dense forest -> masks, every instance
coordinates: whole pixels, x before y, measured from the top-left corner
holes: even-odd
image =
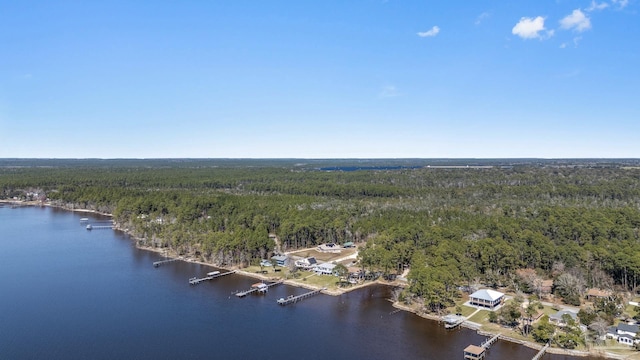
[[[578,296],[588,287],[613,288],[633,292],[640,283],[640,169],[634,160],[605,161],[569,160],[540,161],[459,160],[455,161],[420,160],[340,161],[318,160],[114,160],[0,160],[0,199],[47,198],[56,205],[112,213],[119,227],[127,229],[145,246],[166,247],[221,265],[243,266],[269,256],[275,250],[271,234],[279,237],[284,251],[329,242],[357,242],[360,247],[359,261],[362,268],[392,275],[410,267],[410,292],[423,298],[429,307],[435,308],[449,304],[459,286],[479,282],[495,286],[516,282],[516,269],[532,269],[546,278],[569,277],[575,286],[557,289],[564,297]]]

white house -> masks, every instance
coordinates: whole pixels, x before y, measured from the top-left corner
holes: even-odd
[[[318,263],[314,257],[309,257],[304,259],[298,260],[295,261],[295,266],[299,268],[307,270],[312,268],[312,267]]]
[[[312,267],[312,269],[316,274],[321,275],[332,275],[333,271],[336,266],[335,264],[328,263],[324,263],[322,264],[318,264]]]
[[[636,336],[640,330],[638,324],[632,324],[620,323],[616,326],[610,327],[605,337],[616,339],[620,344],[631,345],[640,342],[640,340],[635,340]]]
[[[470,295],[469,305],[476,306],[487,308],[493,310],[504,302],[504,294],[490,289],[483,289],[477,291]]]

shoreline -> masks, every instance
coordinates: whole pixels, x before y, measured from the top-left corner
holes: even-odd
[[[272,281],[283,280],[283,284],[295,287],[304,288],[310,290],[321,290],[321,293],[331,296],[337,296],[374,285],[399,286],[399,285],[376,280],[341,290],[322,290],[322,287],[302,283],[292,279],[286,279],[270,277],[266,275],[248,272],[238,268],[232,267],[224,267],[187,257],[177,256],[169,256],[182,261],[202,265],[218,269],[230,271],[234,270],[239,275],[266,281]],[[597,350],[593,349],[589,351],[561,349],[559,348],[549,347],[545,352],[556,355],[564,355],[576,357],[598,356],[607,359],[627,359],[628,356],[615,354],[602,350]],[[0,199],[0,204],[7,204],[17,206],[43,206],[81,213],[90,213],[113,218],[112,214],[100,212],[96,210],[72,208],[53,204],[49,202],[12,200]],[[433,314],[421,313],[410,307],[390,299],[394,308],[411,313],[428,320],[441,323],[441,317]],[[114,230],[123,232],[133,240],[135,248],[160,254],[165,253],[165,249],[143,246],[139,246],[137,241],[141,239],[130,233],[128,229],[121,228],[114,222]],[[500,333],[500,340],[504,340],[539,351],[544,346],[537,343],[525,340],[517,339]],[[480,335],[490,337],[499,334],[482,330],[475,323],[470,324],[466,321],[459,325],[470,330],[474,330]]]
[[[545,352],[545,354],[563,355],[577,357],[584,357],[591,356],[602,357],[606,359],[627,359],[629,356],[615,354],[602,350],[593,349],[588,351],[563,349],[553,347],[549,347]],[[469,324],[465,321],[459,326],[469,330],[473,330],[482,336],[491,337],[500,334],[499,340],[502,340],[517,344],[538,351],[542,349],[543,345],[530,341],[514,338],[507,335],[482,330],[475,325]],[[395,300],[392,304],[392,306],[397,309],[412,313],[422,318],[440,323],[442,322],[441,317],[433,314],[425,313],[419,313],[414,309]]]

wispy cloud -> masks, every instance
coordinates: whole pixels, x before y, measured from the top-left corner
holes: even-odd
[[[609,4],[605,2],[599,3],[598,3],[594,0],[592,0],[590,6],[584,10],[588,11],[586,12],[592,12],[597,10],[598,11],[603,10],[609,7]]]
[[[401,95],[398,89],[393,85],[388,85],[383,87],[378,95],[379,98],[389,98],[396,97]]]
[[[430,30],[423,32],[419,32],[416,34],[420,37],[434,37],[439,34],[440,30],[441,29],[437,26],[433,26]]]
[[[567,30],[572,29],[578,32],[582,32],[591,28],[590,18],[583,13],[580,9],[576,9],[569,15],[564,18],[560,21],[561,28]]]
[[[630,0],[612,0],[613,4],[617,6],[619,9],[623,9],[624,8],[628,5],[629,1]]]
[[[545,18],[541,16],[535,17],[537,18],[522,17],[518,23],[514,26],[512,30],[512,34],[516,35],[524,39],[544,39],[553,36],[553,30],[546,30],[544,24]]]
[[[483,12],[477,17],[474,23],[476,24],[474,25],[479,25],[485,20],[487,19],[492,15],[488,12]]]

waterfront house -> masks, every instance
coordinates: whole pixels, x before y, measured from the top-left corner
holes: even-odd
[[[296,267],[304,270],[308,270],[312,268],[313,266],[317,264],[315,257],[309,257],[307,258],[295,261],[295,263]]]
[[[563,327],[567,325],[567,323],[564,317],[564,315],[566,315],[570,316],[573,321],[577,323],[578,319],[577,318],[577,313],[569,310],[561,310],[556,313],[549,316],[549,322],[555,324],[556,326]]]
[[[619,323],[615,326],[610,327],[605,337],[614,339],[621,344],[632,346],[636,343],[640,342],[640,340],[636,340],[636,336],[640,330],[638,324]]]
[[[504,294],[490,289],[483,289],[477,291],[470,295],[469,305],[482,307],[494,310],[498,307],[503,304],[504,300]]]
[[[464,350],[464,359],[467,360],[480,360],[485,358],[486,353],[486,349],[483,347],[478,346],[474,345],[468,345]]]
[[[324,263],[322,264],[318,264],[312,267],[312,269],[316,274],[321,275],[332,275],[333,271],[336,266],[335,264],[328,263]]]
[[[286,266],[286,265],[288,258],[286,255],[276,255],[270,258],[275,261],[277,265],[282,267]]]

